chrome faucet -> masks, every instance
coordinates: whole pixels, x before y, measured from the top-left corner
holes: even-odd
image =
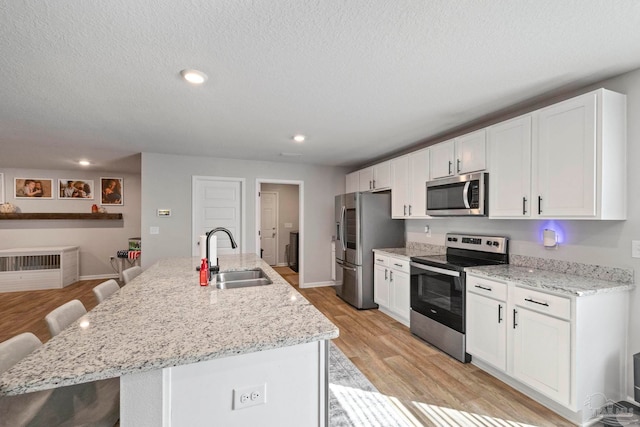
[[[237,244],[231,232],[227,229],[223,227],[217,227],[207,233],[206,246],[206,258],[209,266],[209,270],[208,279],[211,280],[212,272],[218,272],[219,268],[217,258],[216,260],[216,264],[212,265],[210,258],[210,253],[209,248],[210,240],[214,233],[221,231],[226,233],[230,239],[231,245],[233,249],[237,248]]]

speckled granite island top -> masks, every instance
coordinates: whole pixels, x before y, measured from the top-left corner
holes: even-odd
[[[372,251],[388,256],[404,258],[408,261],[411,257],[422,256],[436,255],[440,255],[444,253],[444,249],[434,248],[428,249],[417,247],[406,247],[402,248],[387,248],[375,249]]]
[[[221,271],[245,270],[258,267],[263,269],[274,284],[247,288],[218,290],[214,286],[202,287],[198,285],[199,273],[194,270],[200,261],[196,258],[170,259],[158,262],[82,318],[89,325],[81,328],[79,320],[0,376],[0,394],[12,395],[120,376],[135,373],[334,338],[338,337],[338,329],[322,314],[270,267],[254,254],[219,256]]]
[[[487,278],[513,283],[519,286],[525,286],[563,295],[574,296],[584,296],[607,292],[627,291],[635,288],[634,284],[608,281],[593,278],[538,269],[508,265],[494,265],[492,266],[469,267],[464,270],[468,273]]]

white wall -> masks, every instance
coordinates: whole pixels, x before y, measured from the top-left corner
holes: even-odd
[[[123,221],[101,220],[0,220],[0,249],[19,247],[64,246],[80,246],[80,276],[84,278],[113,276],[115,272],[109,262],[111,256],[116,256],[117,250],[128,249],[128,238],[140,236],[140,176],[135,174],[109,173],[105,172],[21,169],[0,169],[0,173],[4,173],[5,189],[5,201],[18,206],[23,213],[57,212],[70,213],[90,213],[92,204],[100,205],[100,177],[122,177],[124,189],[124,206],[104,206],[109,213],[123,213]],[[94,181],[94,199],[74,199],[58,200],[55,193],[53,199],[15,199],[13,185],[15,178],[49,178],[54,180],[54,190],[57,189],[58,179],[78,179]]]
[[[299,188],[297,185],[283,184],[271,184],[263,183],[261,186],[261,191],[266,192],[266,191],[278,193],[278,223],[277,227],[278,237],[278,244],[276,262],[280,264],[287,262],[286,251],[286,247],[290,241],[290,231],[298,231],[299,225],[298,217],[299,215]],[[285,223],[290,223],[292,228],[285,228]]]
[[[256,253],[255,242],[255,193],[256,179],[299,180],[304,182],[304,283],[326,282],[330,280],[331,257],[330,245],[334,227],[334,195],[344,192],[346,169],[312,165],[173,155],[142,153],[142,208],[141,215],[143,247],[142,266],[146,268],[162,257],[190,256],[192,227],[192,175],[246,178],[246,191],[244,197],[246,204],[246,229],[243,246],[245,252]],[[156,217],[156,208],[172,208],[172,217],[160,218]],[[150,226],[159,226],[160,234],[149,235]]]
[[[638,188],[640,181],[640,168],[637,164],[640,158],[640,80],[640,70],[632,72],[597,84],[593,88],[604,87],[627,95],[628,120],[628,219],[624,221],[556,221],[553,228],[561,230],[563,241],[557,249],[546,250],[542,246],[541,233],[548,221],[510,220],[492,220],[485,218],[446,218],[427,220],[405,220],[408,240],[437,244],[444,244],[444,233],[480,231],[484,234],[494,233],[511,237],[511,253],[614,267],[633,268],[636,282],[640,276],[640,259],[631,257],[631,240],[640,240],[640,200]],[[627,351],[629,359],[627,378],[627,393],[632,396],[633,373],[631,355],[640,352],[640,293],[636,290],[631,293],[629,312],[630,312],[629,347]],[[424,233],[424,227],[427,223],[431,228],[433,237],[427,238]],[[593,340],[602,340],[602,345],[607,346],[606,338],[593,336]],[[611,330],[612,334],[625,332]]]

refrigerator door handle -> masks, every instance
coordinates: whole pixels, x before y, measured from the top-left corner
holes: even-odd
[[[346,236],[345,229],[346,211],[346,207],[342,205],[341,210],[341,215],[340,219],[342,235],[340,239],[343,250],[344,251],[346,251],[346,244],[345,240]]]

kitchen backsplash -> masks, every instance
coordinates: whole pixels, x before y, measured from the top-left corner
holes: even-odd
[[[412,250],[412,251],[429,253],[435,255],[439,254],[441,255],[446,253],[446,249],[445,246],[428,244],[424,243],[414,242],[408,241],[410,242],[406,242],[406,248]]]

